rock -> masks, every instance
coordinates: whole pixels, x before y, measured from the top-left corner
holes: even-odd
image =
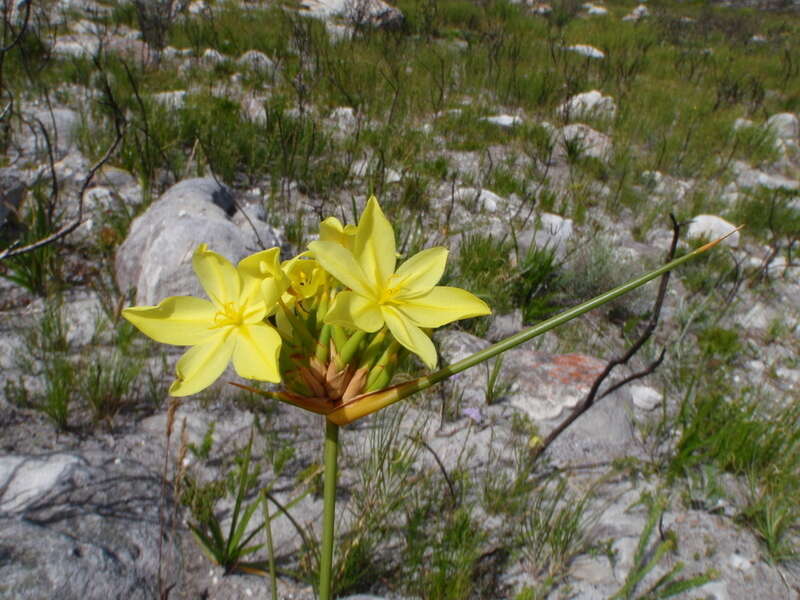
[[[585,118],[593,117],[611,119],[615,117],[617,108],[614,99],[609,96],[605,96],[597,90],[593,90],[573,96],[557,108],[557,113],[566,120],[579,120]]]
[[[613,146],[610,137],[595,130],[587,125],[580,123],[567,125],[560,130],[559,140],[562,154],[567,154],[566,149],[567,144],[577,144],[579,154],[605,161],[611,158],[613,151]]]
[[[17,169],[12,167],[0,168],[0,228],[4,225],[10,213],[16,213],[21,205],[27,189],[23,173]]]
[[[755,126],[754,122],[748,119],[742,118],[737,118],[734,122],[733,127],[734,131],[738,131],[744,129],[750,128]]]
[[[42,125],[47,132],[56,160],[63,158],[74,146],[74,137],[81,120],[79,115],[75,111],[65,108],[55,108],[51,110],[39,109],[25,115],[27,126],[21,131],[17,142],[23,154],[34,157],[45,157],[47,153],[47,142],[41,130]]]
[[[645,4],[640,4],[635,8],[627,15],[623,17],[622,21],[637,21],[650,15],[649,10]]]
[[[158,566],[160,529],[159,514],[164,491],[160,476],[134,461],[100,453],[56,453],[41,455],[9,455],[0,457],[0,516],[4,520],[0,539],[0,577],[3,596],[21,600],[59,597],[64,599],[103,600],[110,598],[150,599],[158,596]],[[168,521],[164,529],[163,557],[172,557],[166,576],[166,584],[175,583],[180,576],[180,562],[173,559],[178,551]],[[166,497],[164,513],[169,520],[171,499]]]
[[[601,59],[605,58],[605,53],[598,49],[590,45],[582,44],[567,46],[566,49],[577,53],[590,58]]]
[[[482,120],[504,128],[510,128],[522,124],[523,120],[519,117],[505,114],[500,115],[496,115],[483,118]]]
[[[213,66],[222,64],[226,62],[227,58],[217,50],[210,48],[206,48],[201,57],[202,62],[209,66]]]
[[[538,436],[543,437],[555,428],[586,395],[593,381],[605,367],[605,363],[595,358],[578,354],[551,355],[522,346],[504,353],[502,367],[498,382],[512,384],[502,403],[529,417],[538,428]],[[629,454],[632,450],[634,431],[628,415],[632,408],[631,399],[623,389],[600,401],[575,421],[552,445],[549,452],[552,459],[558,463],[591,460],[608,460]],[[454,376],[445,383],[445,390],[452,397],[460,398],[460,407],[486,407],[486,389],[489,370],[494,362],[490,361]],[[436,334],[444,364],[451,364],[485,347],[489,343],[463,332],[445,331]]]
[[[493,315],[486,337],[489,341],[496,342],[500,341],[522,330],[524,325],[522,311],[518,308],[509,313],[500,315]]]
[[[173,91],[168,91],[156,93],[151,96],[155,102],[167,108],[175,110],[183,107],[186,102],[187,91],[183,90],[175,90]]]
[[[777,174],[769,174],[758,169],[753,168],[743,161],[735,161],[732,166],[732,170],[736,175],[736,183],[739,188],[755,188],[762,187],[773,190],[781,189],[790,190],[800,190],[800,181],[791,179]]]
[[[563,258],[566,254],[568,245],[574,234],[573,220],[549,213],[541,213],[536,218],[532,227],[527,227],[517,233],[517,241],[522,255],[529,251],[531,245],[543,250],[548,249],[555,252],[556,257]]]
[[[458,188],[454,194],[454,198],[461,203],[468,209],[491,213],[497,212],[498,208],[506,205],[506,200],[502,197],[487,189],[471,188]]]
[[[265,54],[257,50],[249,50],[241,55],[237,61],[237,65],[248,68],[263,75],[272,75],[275,71],[276,67],[274,62]]]
[[[55,55],[68,58],[91,58],[96,55],[99,49],[99,38],[95,35],[87,35],[68,35],[57,38],[53,46],[52,50]]]
[[[136,303],[140,305],[154,305],[167,296],[178,295],[205,296],[191,268],[192,253],[200,243],[207,243],[210,249],[226,257],[234,263],[261,249],[258,236],[265,248],[281,245],[278,234],[265,224],[257,224],[258,237],[246,219],[238,227],[232,219],[237,211],[231,191],[210,177],[185,180],[175,185],[133,221],[127,238],[118,249],[116,259],[116,277],[121,290],[137,288]]]
[[[692,238],[704,238],[710,240],[714,240],[734,230],[736,226],[720,217],[713,215],[698,215],[692,219],[687,232],[687,237]],[[738,247],[740,240],[739,232],[735,232],[723,241],[722,243],[730,247]]]
[[[600,16],[607,15],[608,11],[605,7],[597,5],[590,3],[586,3],[582,6],[587,12],[588,15],[596,16]]]
[[[351,135],[357,131],[359,122],[354,109],[350,107],[337,107],[329,115],[328,120],[335,130],[335,133],[342,137],[346,137]]]
[[[399,29],[405,22],[403,12],[381,0],[302,0],[299,5],[311,16],[327,19],[338,17],[343,19],[352,26],[372,26],[384,29]]]
[[[792,141],[800,137],[800,121],[797,115],[790,113],[782,113],[773,115],[767,120],[766,125],[775,135],[779,139]]]
[[[692,182],[675,178],[665,175],[658,171],[646,171],[642,173],[642,178],[645,182],[647,187],[647,191],[664,199],[680,202],[684,200],[692,188]]]
[[[633,404],[638,408],[646,411],[650,411],[661,405],[663,401],[663,395],[656,390],[646,385],[634,384],[629,386],[629,392],[631,396]]]

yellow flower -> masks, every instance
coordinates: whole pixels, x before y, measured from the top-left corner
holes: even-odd
[[[251,276],[241,264],[237,269],[225,258],[207,249],[202,243],[193,254],[193,268],[211,301],[188,296],[170,297],[153,307],[134,307],[123,310],[123,316],[149,337],[159,342],[176,345],[192,346],[177,362],[177,379],[169,389],[172,396],[184,396],[196,393],[212,384],[223,372],[232,358],[236,372],[242,377],[273,382],[281,381],[277,362],[282,339],[277,331],[263,320],[275,310],[281,290],[274,278],[266,280]]]
[[[448,251],[441,246],[424,250],[409,259],[396,269],[396,251],[394,231],[381,210],[376,199],[371,197],[359,222],[353,245],[352,251],[333,241],[313,241],[309,246],[315,257],[325,270],[350,289],[338,293],[325,318],[327,323],[374,332],[385,325],[400,344],[420,357],[429,368],[436,368],[437,358],[435,347],[423,328],[435,328],[456,320],[489,314],[491,309],[474,295],[462,289],[437,285],[444,272]]]

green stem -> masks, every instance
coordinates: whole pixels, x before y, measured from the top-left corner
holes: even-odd
[[[262,492],[262,505],[266,528],[267,545],[271,584],[271,596],[272,600],[277,600],[277,578],[275,561],[274,556],[274,549],[271,525],[271,518],[269,512],[267,493]]]
[[[706,247],[704,246],[624,284],[592,299],[567,310],[551,318],[509,337],[444,368],[428,376],[423,377],[416,381],[417,385],[409,386],[415,392],[426,388],[447,378],[515,347],[617,298],[637,288],[671,270],[704,251]]]
[[[335,509],[335,500],[337,477],[338,434],[339,430],[338,425],[326,420],[326,424],[324,448],[324,497],[323,528],[319,580],[319,600],[330,600],[331,596]]]

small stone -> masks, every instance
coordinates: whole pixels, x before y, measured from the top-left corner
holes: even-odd
[[[605,53],[598,49],[590,45],[582,44],[568,46],[566,49],[577,53],[590,58],[601,59],[605,58]]]
[[[714,240],[723,236],[729,233],[737,227],[719,216],[711,215],[698,215],[692,219],[687,232],[687,237],[692,238],[705,238],[709,240]],[[722,243],[731,247],[738,247],[740,242],[740,237],[739,232],[735,232],[724,240]]]
[[[201,58],[203,62],[209,65],[218,65],[223,63],[227,61],[227,58],[215,49],[207,48],[203,53]]]
[[[182,108],[185,104],[186,101],[187,91],[183,90],[176,90],[174,91],[167,91],[153,94],[152,98],[155,102],[173,110]]]
[[[608,14],[608,9],[602,6],[589,3],[585,3],[582,7],[586,10],[588,15],[597,16],[603,16]]]
[[[616,104],[613,98],[609,96],[605,96],[598,90],[591,91],[578,94],[570,98],[564,103],[557,108],[557,113],[565,119],[569,120],[590,117],[596,117],[612,119],[615,115],[617,109]]]
[[[246,67],[263,74],[272,74],[275,70],[275,63],[265,54],[257,50],[249,50],[241,55],[237,61],[240,66]]]
[[[651,411],[660,405],[663,401],[663,396],[657,390],[645,385],[631,385],[629,389],[633,403],[636,407],[647,411]]]
[[[640,4],[635,8],[627,15],[621,20],[625,21],[637,21],[650,15],[649,9],[644,4]]]
[[[790,113],[781,113],[770,116],[765,125],[774,133],[777,138],[784,140],[792,140],[797,139],[800,135],[800,121],[797,115]]]
[[[510,128],[521,124],[523,121],[520,117],[509,115],[504,114],[500,115],[496,115],[483,118],[484,121],[491,123],[498,126],[506,128]]]

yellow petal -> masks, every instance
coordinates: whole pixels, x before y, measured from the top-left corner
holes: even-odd
[[[328,241],[337,243],[348,249],[352,250],[354,239],[357,229],[354,225],[343,226],[339,220],[335,217],[329,217],[320,223],[320,230],[319,237],[320,241]]]
[[[381,311],[387,326],[396,340],[403,346],[420,357],[429,369],[435,369],[437,362],[437,353],[432,341],[422,330],[393,307],[389,306],[381,306]]]
[[[344,291],[337,294],[325,318],[325,322],[334,325],[360,329],[367,332],[375,332],[383,326],[383,317],[377,303],[350,291]]]
[[[242,287],[241,276],[233,265],[224,257],[208,249],[206,244],[201,244],[194,253],[193,260],[193,267],[200,282],[209,297],[219,308],[223,308],[225,304],[239,301]]]
[[[352,253],[336,243],[316,241],[308,244],[317,261],[327,272],[360,295],[370,298],[375,298],[375,285],[371,283],[364,272],[356,261]]]
[[[394,232],[390,223],[386,218],[381,209],[376,198],[371,196],[360,218],[354,244],[353,254],[369,280],[383,285],[394,272],[396,263],[396,252]]]
[[[435,328],[457,320],[490,314],[491,310],[487,304],[469,292],[459,288],[443,286],[436,286],[428,293],[399,304],[397,308],[408,318],[420,327]]]
[[[434,247],[422,251],[405,261],[398,269],[389,286],[393,287],[398,286],[402,288],[398,295],[398,299],[416,296],[426,293],[438,283],[444,272],[449,251],[443,247]]]
[[[123,309],[122,315],[147,336],[158,342],[176,345],[195,345],[203,342],[213,335],[217,330],[212,329],[217,310],[211,302],[200,298],[186,296],[165,298],[158,306],[150,307],[134,307]]]
[[[251,255],[243,259],[238,263],[237,268],[240,272],[257,278],[273,277],[277,278],[281,276],[282,272],[280,266],[280,248],[274,247]]]
[[[235,336],[231,335],[232,328],[227,328],[204,343],[191,347],[179,360],[176,367],[177,378],[170,388],[169,393],[173,396],[185,396],[197,393],[209,386],[224,372],[231,358],[235,345]]]
[[[278,366],[278,356],[281,345],[281,337],[275,329],[268,325],[262,324],[239,327],[236,336],[236,345],[233,354],[233,361],[236,372],[242,377],[264,381],[279,382],[281,378]]]

